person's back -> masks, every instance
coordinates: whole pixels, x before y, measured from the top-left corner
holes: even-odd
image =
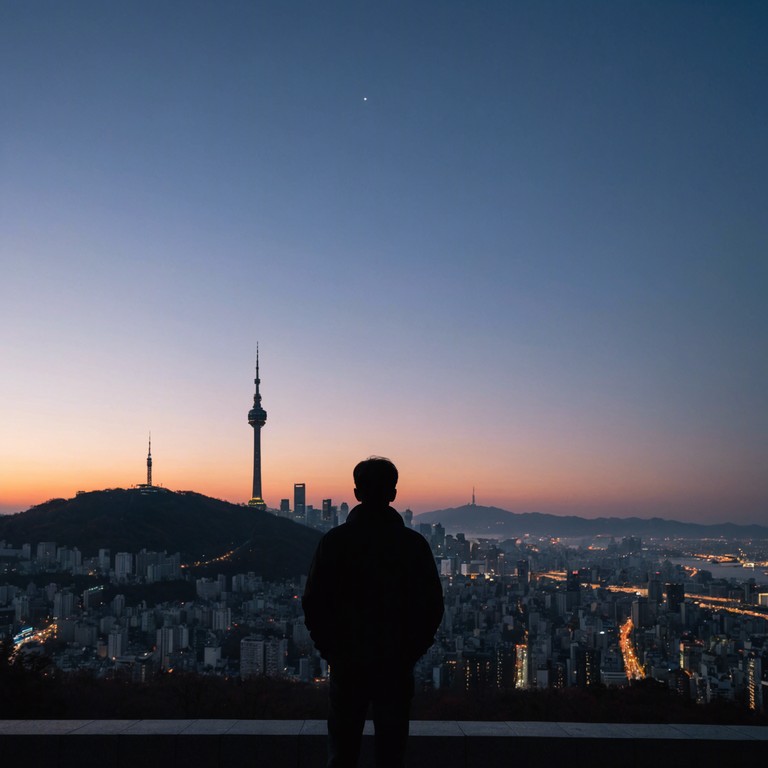
[[[373,457],[354,468],[355,494],[361,504],[351,511],[346,523],[323,536],[311,566],[303,601],[306,624],[320,653],[331,665],[329,732],[329,766],[356,766],[368,702],[373,702],[378,766],[402,766],[413,686],[412,670],[415,662],[430,646],[443,613],[442,592],[432,553],[424,537],[405,527],[401,517],[389,504],[396,496],[397,469],[387,460]]]

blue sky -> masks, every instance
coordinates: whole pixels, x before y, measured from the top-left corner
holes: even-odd
[[[479,501],[510,509],[766,522],[768,444],[767,263],[768,7],[764,3],[632,2],[409,3],[5,2],[0,4],[0,320],[4,362],[0,390],[5,427],[0,438],[0,508],[10,512],[77,489],[139,483],[147,430],[152,429],[158,480],[238,501],[249,496],[250,436],[247,424],[256,342],[261,342],[264,404],[270,416],[263,435],[265,499],[275,506],[296,481],[308,482],[308,501],[350,498],[350,466],[369,453],[389,454],[402,468],[401,501],[418,511],[464,503],[476,484]]]

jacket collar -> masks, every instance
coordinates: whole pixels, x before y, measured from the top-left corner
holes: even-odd
[[[390,506],[378,506],[361,503],[353,508],[350,512],[347,519],[347,523],[357,523],[379,525],[397,525],[404,526],[404,521],[398,512]]]

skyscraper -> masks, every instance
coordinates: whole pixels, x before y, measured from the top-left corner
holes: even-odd
[[[336,507],[332,505],[332,499],[324,499],[322,503],[322,521],[325,526],[336,527],[338,524],[338,512]]]
[[[241,678],[260,676],[264,675],[265,669],[265,641],[263,636],[255,636],[251,635],[241,639],[240,650],[240,670]]]
[[[306,509],[306,488],[304,483],[294,483],[294,516],[298,519],[303,521],[305,519]]]
[[[667,602],[667,610],[671,613],[680,613],[680,607],[685,601],[685,591],[684,584],[678,583],[667,583],[665,587]]]
[[[261,448],[260,435],[261,429],[265,424],[268,415],[261,405],[258,345],[257,348],[256,372],[254,401],[252,409],[248,412],[248,422],[254,429],[253,485],[252,490],[252,496],[248,504],[262,511],[266,509],[266,504],[262,498],[261,459]]]

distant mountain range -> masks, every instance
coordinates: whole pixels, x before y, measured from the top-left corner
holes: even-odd
[[[468,504],[460,507],[432,511],[414,516],[413,523],[442,524],[448,533],[462,532],[473,536],[506,539],[525,535],[576,538],[602,535],[621,536],[637,535],[648,537],[688,537],[768,538],[768,527],[757,525],[718,524],[706,525],[653,518],[645,519],[634,517],[627,518],[605,517],[590,519],[574,516],[563,516],[539,513],[514,513],[499,508]]]
[[[174,492],[166,490],[115,489],[82,493],[71,499],[54,499],[14,515],[0,516],[0,539],[18,548],[25,543],[35,545],[42,541],[54,541],[60,546],[77,547],[87,556],[94,556],[100,548],[109,548],[113,557],[116,552],[136,552],[143,548],[153,551],[181,552],[183,561],[210,560],[235,549],[229,563],[216,562],[216,572],[225,572],[235,565],[240,572],[252,571],[267,578],[295,576],[306,573],[320,535],[317,531],[271,514],[191,492]]]

